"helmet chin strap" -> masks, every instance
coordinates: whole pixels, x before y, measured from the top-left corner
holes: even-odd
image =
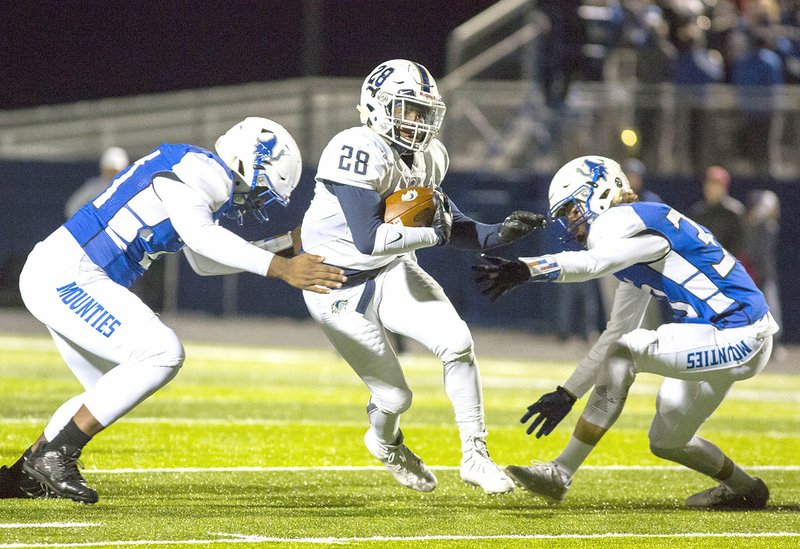
[[[390,146],[406,161],[412,159],[415,151],[395,142],[389,141]]]

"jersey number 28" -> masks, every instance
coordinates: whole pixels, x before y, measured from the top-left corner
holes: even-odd
[[[362,150],[355,151],[355,158],[354,156],[354,148],[346,145],[342,147],[342,154],[339,160],[338,168],[345,171],[353,171],[359,175],[366,175],[367,169],[367,164],[369,160],[369,154]]]

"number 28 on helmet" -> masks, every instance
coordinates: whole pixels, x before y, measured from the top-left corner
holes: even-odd
[[[631,192],[630,185],[619,164],[614,160],[600,156],[584,156],[572,160],[559,169],[551,181],[548,194],[551,219],[564,229],[560,238],[567,248],[583,247],[588,226],[600,215],[617,203],[622,194]]]
[[[440,96],[436,82],[425,67],[418,63],[401,59],[395,59],[383,63],[377,66],[363,82],[360,103],[357,108],[361,117],[361,122],[396,146],[400,154],[408,154],[419,151],[425,151],[440,130],[446,107]]]

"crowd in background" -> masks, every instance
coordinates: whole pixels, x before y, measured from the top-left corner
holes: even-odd
[[[800,83],[800,0],[539,0],[534,3],[546,22],[536,57],[536,73],[548,106],[558,109],[563,104],[571,82],[575,80],[601,81],[618,76],[620,71],[628,71],[635,80],[644,85],[670,83],[681,87],[687,93],[699,94],[701,87],[710,84],[729,84],[735,86],[739,108],[736,119],[722,132],[724,121],[714,112],[699,108],[690,112],[688,149],[696,173],[717,161],[724,144],[713,142],[722,135],[731,134],[731,146],[746,162],[746,169],[767,170],[769,161],[767,144],[773,123],[771,112],[780,100],[779,85]],[[641,159],[651,168],[655,168],[655,143],[663,121],[658,107],[639,107],[635,115],[642,144]],[[630,67],[620,68],[623,58]]]
[[[573,78],[602,79],[604,65],[613,49],[631,47],[638,51],[637,76],[644,83],[671,81],[680,84],[726,83],[747,85],[785,83],[800,83],[800,0],[538,0],[535,7],[547,17],[546,29],[549,40],[540,55],[547,96],[552,102],[562,99],[569,81]]]

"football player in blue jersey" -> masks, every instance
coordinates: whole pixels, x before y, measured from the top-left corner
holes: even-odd
[[[564,227],[564,242],[571,244],[574,251],[510,260],[488,256],[475,269],[484,293],[494,300],[525,281],[580,282],[613,273],[620,281],[608,326],[565,384],[531,404],[520,422],[532,421],[526,432],[547,436],[568,413],[576,400],[594,387],[567,447],[553,461],[526,466],[508,466],[507,473],[522,487],[559,503],[566,495],[574,473],[619,416],[637,372],[654,373],[665,377],[657,397],[656,414],[649,431],[650,449],[655,455],[678,463],[715,479],[720,484],[686,499],[688,507],[757,509],[765,507],[770,494],[765,482],[746,473],[715,445],[695,434],[722,401],[734,382],[752,377],[765,367],[772,351],[772,336],[778,330],[762,294],[738,261],[726,251],[706,229],[665,204],[638,201],[619,165],[609,158],[590,156],[571,160],[556,173],[549,188],[550,216]],[[673,320],[651,331],[638,327],[651,295],[664,300],[671,306]]]
[[[128,288],[161,255],[183,250],[193,269],[202,276],[243,272],[282,279],[293,287],[324,294],[347,280],[340,269],[323,264],[321,256],[303,254],[287,258],[275,254],[293,247],[289,235],[250,244],[217,223],[221,216],[253,216],[266,221],[263,208],[272,201],[286,206],[301,174],[301,157],[297,145],[285,129],[271,120],[252,117],[240,122],[216,141],[216,153],[191,145],[163,144],[119,173],[104,190],[31,251],[20,277],[21,296],[30,312],[47,326],[63,359],[85,389],[56,410],[41,435],[14,465],[0,469],[0,497],[61,497],[91,504],[98,500],[97,492],[85,483],[76,463],[87,442],[172,379],[184,361],[184,350],[176,335]]]

